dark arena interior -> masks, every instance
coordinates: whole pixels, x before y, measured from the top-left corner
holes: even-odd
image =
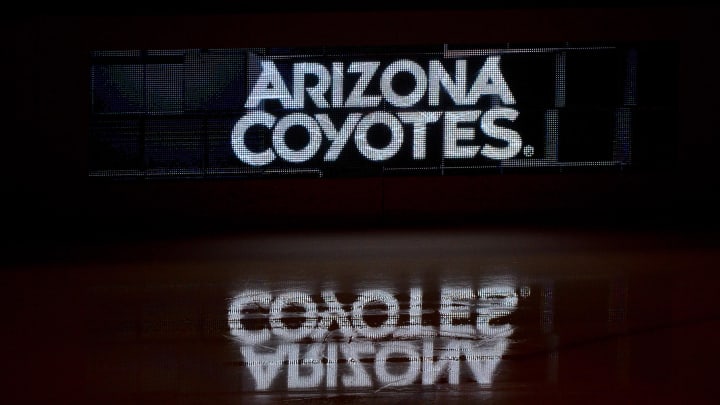
[[[205,1],[198,4],[132,1],[99,5],[24,5],[2,16],[4,109],[9,126],[3,132],[2,300],[5,311],[2,403],[209,404],[308,401],[312,403],[468,403],[714,403],[720,338],[718,208],[720,201],[718,125],[718,9],[695,2],[504,2],[485,4],[384,2],[295,4]]]

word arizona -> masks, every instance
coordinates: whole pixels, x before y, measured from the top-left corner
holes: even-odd
[[[440,346],[436,345],[437,338],[426,338],[422,340],[410,341],[319,343],[309,344],[287,343],[273,347],[265,345],[253,345],[241,346],[240,351],[244,360],[242,364],[248,370],[254,381],[255,390],[283,389],[278,376],[287,374],[287,389],[340,388],[357,388],[399,386],[406,386],[414,384],[431,385],[444,381],[451,385],[458,385],[461,381],[471,380],[483,385],[492,384],[494,373],[509,343],[509,339],[501,338],[481,342],[449,338],[441,339]]]

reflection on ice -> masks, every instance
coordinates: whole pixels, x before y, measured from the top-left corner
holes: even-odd
[[[294,343],[280,344],[272,351],[261,345],[243,345],[240,349],[247,367],[254,380],[256,390],[265,390],[284,387],[276,379],[286,367],[287,389],[300,389],[325,387],[330,388],[342,387],[351,388],[365,387],[380,388],[415,384],[432,385],[445,378],[449,384],[459,384],[462,379],[471,379],[480,384],[491,384],[493,372],[498,365],[508,344],[507,338],[500,338],[489,341],[470,340],[454,338],[423,338],[413,341],[389,341],[373,342],[367,341],[344,343],[335,342],[306,344]]]
[[[330,388],[382,388],[415,384],[432,385],[442,380],[452,384],[459,384],[461,380],[473,380],[480,384],[491,384],[493,373],[508,345],[514,327],[505,320],[518,306],[518,293],[515,285],[492,285],[477,289],[441,287],[438,301],[424,303],[422,289],[413,286],[404,300],[399,300],[397,294],[381,289],[367,289],[357,293],[352,303],[338,301],[335,291],[327,290],[315,295],[302,291],[274,291],[251,289],[242,292],[233,298],[228,309],[228,320],[231,334],[240,345],[240,351],[257,390],[282,389],[285,376],[287,389]],[[434,321],[423,318],[433,314],[438,318]],[[529,289],[524,287],[523,296],[529,295]]]

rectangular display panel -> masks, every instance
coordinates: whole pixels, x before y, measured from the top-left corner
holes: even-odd
[[[190,49],[178,50],[94,51],[91,56],[92,96],[91,104],[89,176],[97,177],[179,177],[368,176],[403,174],[477,174],[510,171],[557,171],[570,168],[621,169],[671,161],[672,151],[652,149],[649,140],[671,138],[674,132],[674,90],[653,98],[658,88],[673,89],[674,72],[659,56],[668,54],[667,47],[642,45],[562,46],[530,47],[508,44],[500,48],[445,45],[419,47]]]

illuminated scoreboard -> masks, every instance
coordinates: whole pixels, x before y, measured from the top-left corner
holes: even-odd
[[[566,43],[561,46],[529,47],[506,44],[501,47],[439,46],[407,47],[191,49],[181,50],[93,51],[91,57],[90,177],[187,177],[366,176],[422,174],[439,175],[588,168],[623,169],[668,159],[662,153],[647,147],[652,141],[674,137],[673,63],[661,63],[668,48],[655,45],[576,46]]]

